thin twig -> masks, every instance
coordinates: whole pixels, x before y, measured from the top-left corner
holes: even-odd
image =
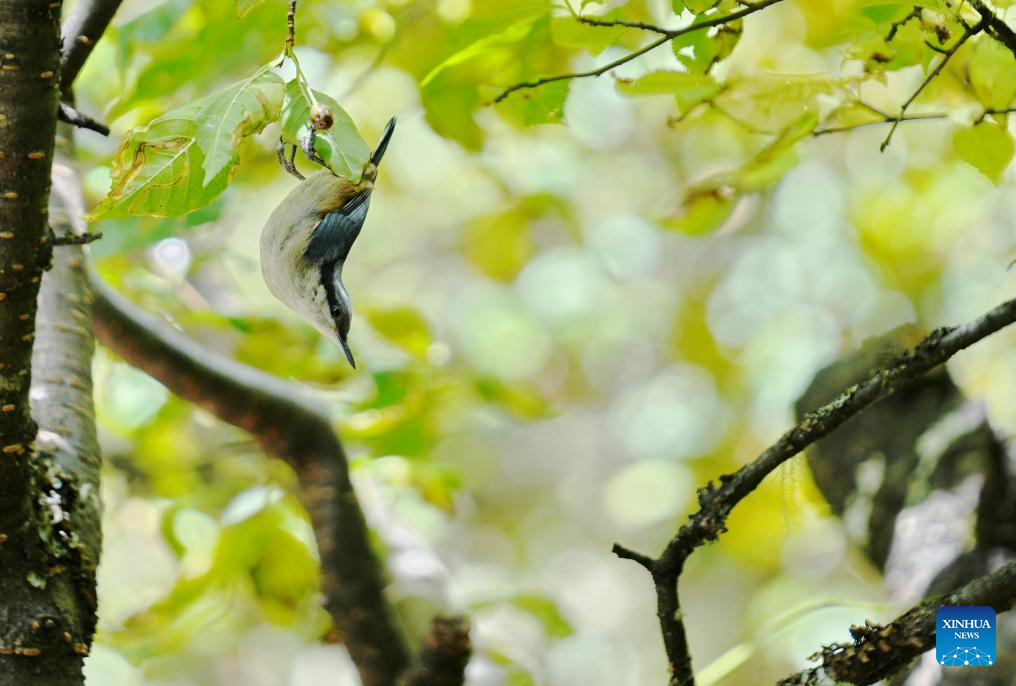
[[[54,236],[53,241],[53,246],[86,245],[104,237],[102,232],[85,232],[77,234],[66,234],[58,236]]]
[[[286,45],[286,52],[291,53],[295,45],[295,21],[297,0],[289,0],[287,19],[287,23],[288,33],[285,45]]]
[[[582,23],[592,26],[599,27],[622,27],[639,29],[664,35],[669,35],[672,31],[656,25],[643,22],[620,20],[603,20],[592,17],[582,16],[578,16],[577,20]]]
[[[590,77],[597,77],[629,62],[680,36],[730,23],[778,3],[783,0],[762,0],[740,10],[721,17],[717,17],[678,29],[666,30],[660,38],[612,62],[592,70],[562,74],[514,84],[503,91],[492,101],[494,105],[504,100],[513,93],[522,90],[535,88],[558,81]]]
[[[891,42],[899,30],[901,28],[912,19],[921,17],[921,7],[915,6],[907,15],[891,24],[888,32],[885,38],[886,43]]]
[[[881,113],[882,119],[835,127],[824,128],[813,131],[812,136],[818,136],[846,132],[862,128],[900,122],[944,120],[949,118],[950,114],[943,112],[931,112],[914,114],[901,118]],[[1016,107],[988,110],[983,112],[982,117],[992,115],[1000,115],[1016,113]]]
[[[108,136],[110,132],[109,127],[83,114],[65,102],[61,102],[59,106],[58,115],[58,119],[79,128],[91,130],[96,132],[104,136]]]
[[[710,483],[698,491],[699,511],[690,517],[655,560],[622,548],[623,557],[634,560],[644,567],[648,561],[657,595],[659,619],[672,675],[671,686],[693,686],[694,681],[678,594],[678,581],[687,558],[698,548],[718,538],[726,529],[726,521],[732,509],[757,488],[762,481],[779,466],[872,404],[912,383],[962,350],[1016,322],[1016,299],[1012,299],[962,326],[935,330],[913,350],[902,355],[863,382],[851,386],[833,401],[810,413],[753,461],[733,473],[721,476],[718,484]]]
[[[893,135],[900,122],[903,121],[907,108],[913,103],[920,94],[941,72],[951,58],[968,39],[983,29],[985,21],[983,20],[975,26],[966,28],[963,34],[952,47],[945,52],[942,59],[901,107],[900,112],[894,120],[886,137],[880,146],[880,151],[884,151],[890,143]]]
[[[63,39],[61,73],[61,88],[64,93],[69,93],[76,78],[95,45],[102,36],[123,0],[87,0],[78,4],[74,12],[62,28]]]

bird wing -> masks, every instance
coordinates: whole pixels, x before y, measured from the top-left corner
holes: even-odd
[[[313,232],[304,257],[314,263],[340,262],[345,260],[364,223],[369,205],[370,191],[362,191],[340,207],[324,215]]]

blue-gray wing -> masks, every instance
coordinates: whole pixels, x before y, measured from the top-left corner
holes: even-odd
[[[341,207],[324,215],[312,235],[305,254],[306,259],[314,263],[330,263],[345,260],[364,223],[369,205],[370,191],[362,191]]]

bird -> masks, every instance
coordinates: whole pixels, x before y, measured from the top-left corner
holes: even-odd
[[[336,175],[325,167],[305,178],[287,195],[270,215],[262,231],[260,245],[262,275],[270,292],[279,300],[340,346],[353,369],[357,366],[348,344],[352,312],[351,298],[342,280],[342,272],[351,248],[359,234],[366,218],[379,166],[394,132],[396,120],[392,118],[387,124],[378,145],[365,165],[359,183]]]

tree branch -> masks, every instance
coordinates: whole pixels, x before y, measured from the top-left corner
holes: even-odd
[[[206,350],[142,311],[93,276],[92,282],[96,295],[94,318],[98,339],[133,365],[165,384],[171,391],[233,425],[249,432],[266,452],[288,462],[298,475],[304,504],[310,515],[319,548],[326,606],[366,686],[391,686],[409,664],[409,653],[384,594],[382,566],[372,551],[367,525],[349,478],[346,456],[322,405],[298,386]]]
[[[103,232],[92,232],[81,230],[80,232],[68,233],[53,236],[53,246],[83,245],[91,243],[102,238]]]
[[[295,45],[295,20],[297,5],[297,0],[289,0],[287,14],[287,37],[285,43],[285,50],[288,55],[293,49]]]
[[[1016,57],[1016,34],[1003,19],[997,16],[992,9],[987,6],[982,0],[971,0],[971,4],[980,15],[987,28],[989,35],[1009,49]]]
[[[532,81],[518,83],[505,89],[493,100],[493,104],[499,103],[515,92],[525,89],[532,89],[557,81],[599,76],[627,63],[680,36],[730,23],[778,3],[783,0],[761,0],[742,9],[724,16],[716,17],[678,29],[670,30],[660,30],[658,26],[650,28],[650,25],[638,26],[647,30],[655,30],[662,34],[660,38],[616,60],[595,69],[540,78]]]
[[[672,671],[671,686],[690,686],[694,683],[677,586],[686,559],[699,547],[718,538],[726,529],[726,520],[733,508],[752,492],[765,477],[786,461],[870,405],[915,381],[959,352],[1016,321],[1016,299],[1006,302],[974,320],[958,327],[938,329],[925,338],[915,349],[902,355],[864,381],[849,388],[833,401],[810,413],[757,458],[734,473],[721,476],[718,485],[711,482],[698,491],[699,509],[670,541],[659,557],[651,561],[650,569],[658,597],[658,613],[668,658]],[[651,558],[640,555],[642,565]],[[622,557],[635,559],[630,552]]]
[[[59,120],[72,125],[76,127],[94,131],[104,136],[108,136],[110,132],[109,127],[81,113],[65,102],[61,102],[59,108],[58,115]]]
[[[95,45],[104,33],[123,0],[82,0],[63,27],[63,40],[61,74],[61,87],[64,94],[69,94],[76,78]]]
[[[952,57],[969,38],[983,30],[986,21],[982,19],[976,26],[965,28],[964,32],[954,45],[945,51],[942,58],[936,66],[927,76],[910,97],[903,104],[898,115],[893,121],[889,131],[880,146],[880,151],[884,151],[888,146],[897,127],[903,119],[908,108],[931,82],[938,76]]]
[[[0,32],[4,42],[0,65],[0,290],[0,596],[3,606],[0,627],[0,684],[80,685],[83,659],[94,625],[94,565],[98,558],[94,478],[96,474],[94,434],[88,434],[89,410],[85,398],[91,390],[75,372],[91,367],[83,359],[88,334],[75,341],[75,333],[54,326],[67,304],[56,293],[67,265],[59,262],[57,276],[48,279],[40,300],[40,285],[52,259],[47,215],[59,99],[59,1],[0,2]],[[52,355],[69,356],[61,362],[73,387],[65,388],[52,407],[40,401],[39,394],[52,390],[40,377],[51,373]],[[74,407],[56,407],[64,400]]]
[[[886,626],[867,624],[863,627],[852,627],[853,642],[826,646],[812,658],[821,659],[822,664],[781,680],[778,686],[802,686],[816,682],[820,671],[835,681],[865,686],[873,684],[898,672],[918,656],[935,646],[937,609],[947,606],[989,606],[999,613],[1007,611],[1016,603],[1016,561],[1010,561],[993,572],[976,579],[947,596],[925,600]]]
[[[430,632],[426,638],[417,663],[399,682],[399,686],[462,686],[465,681],[465,668],[471,654],[471,646],[468,620],[462,617],[438,615],[433,621]]]

